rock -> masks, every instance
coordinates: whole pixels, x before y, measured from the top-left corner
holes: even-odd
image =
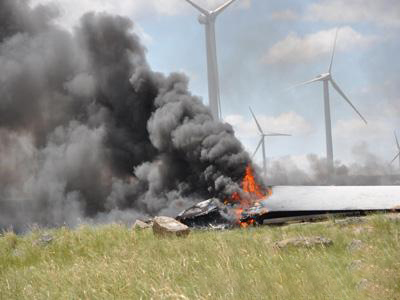
[[[338,220],[335,220],[334,224],[337,225],[342,226],[346,226],[358,224],[361,224],[365,222],[365,218],[359,217],[351,217],[349,218],[342,219]]]
[[[361,260],[356,260],[352,261],[348,266],[348,268],[350,271],[354,271],[357,270],[361,268],[363,264],[363,261]]]
[[[152,218],[148,218],[150,219],[143,220],[143,222],[151,226],[150,227],[154,226],[153,225],[153,219]]]
[[[43,234],[39,239],[35,242],[36,244],[41,246],[45,246],[51,243],[52,243],[53,239],[54,239],[52,235],[48,234]]]
[[[12,256],[19,258],[23,256],[24,252],[19,249],[14,249],[12,252]]]
[[[329,239],[319,236],[315,236],[313,237],[307,237],[291,238],[280,241],[275,243],[275,246],[279,248],[284,248],[289,246],[300,247],[310,247],[321,246],[325,247],[333,245],[333,241]]]
[[[373,232],[373,227],[369,226],[367,226],[363,225],[365,226],[360,226],[354,227],[353,232],[356,234],[369,233]]]
[[[348,250],[352,252],[355,251],[360,250],[363,246],[363,242],[360,240],[355,240],[357,239],[353,240],[352,240],[347,247]]]
[[[369,281],[366,279],[361,279],[359,283],[357,285],[357,289],[359,290],[363,290],[367,288],[369,284]]]
[[[151,228],[151,225],[144,222],[140,220],[136,220],[133,226],[133,229],[144,229]]]
[[[168,217],[156,217],[153,221],[153,232],[155,235],[164,236],[173,236],[173,235],[181,237],[186,237],[190,232],[190,231],[189,227],[172,218]]]

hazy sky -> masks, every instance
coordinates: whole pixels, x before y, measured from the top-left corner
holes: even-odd
[[[308,153],[325,154],[325,134],[323,114],[322,83],[316,83],[288,91],[288,87],[316,76],[327,71],[336,27],[340,27],[336,55],[333,68],[333,75],[336,81],[369,122],[367,127],[337,93],[331,88],[331,108],[332,114],[335,158],[347,162],[365,159],[356,154],[365,147],[382,159],[390,161],[396,153],[393,131],[398,128],[400,137],[400,37],[400,2],[396,0],[317,0],[313,1],[287,0],[276,1],[258,0],[238,0],[217,19],[217,46],[220,72],[222,111],[225,120],[233,125],[239,137],[249,151],[253,151],[258,142],[257,132],[248,109],[250,104],[265,130],[289,133],[294,137],[273,138],[267,141],[268,156],[275,159],[286,156],[292,156],[300,161]],[[148,50],[148,60],[154,70],[165,72],[182,71],[190,77],[190,86],[193,93],[202,96],[207,103],[207,82],[204,29],[197,21],[197,12],[183,0],[34,0],[32,4],[56,2],[62,13],[59,23],[63,26],[71,28],[83,13],[90,10],[103,11],[129,16],[136,24],[136,30],[141,36]],[[193,0],[205,7],[213,9],[225,0]]]

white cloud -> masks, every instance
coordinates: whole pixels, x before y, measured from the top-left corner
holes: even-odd
[[[328,21],[351,22],[359,22],[363,21],[375,23],[379,25],[400,27],[400,2],[397,0],[324,0],[322,1],[310,4],[306,10],[305,15],[305,19],[313,21]]]
[[[272,12],[271,17],[273,20],[284,21],[290,21],[299,19],[299,16],[295,11],[288,9],[280,11]]]
[[[259,120],[260,125],[266,133],[270,132],[291,134],[294,135],[307,135],[313,131],[311,124],[306,121],[303,117],[294,112],[287,112],[275,117],[263,115],[256,115],[258,122]],[[225,121],[233,126],[235,132],[238,137],[247,138],[253,138],[259,136],[257,127],[253,119],[246,119],[241,115],[229,115],[224,118]]]
[[[105,0],[32,0],[32,5],[53,3],[58,7],[61,13],[61,18],[59,19],[59,23],[66,28],[70,28],[77,23],[78,19],[85,13],[89,11],[100,12],[105,12],[136,18],[145,16],[164,15],[175,15],[193,12],[194,8],[183,0]],[[224,0],[198,0],[195,2],[206,8],[213,9],[224,3]],[[248,8],[251,4],[251,0],[244,0],[234,4],[233,9]]]
[[[336,30],[335,28],[329,30],[325,30],[303,36],[300,36],[295,33],[290,33],[287,37],[273,45],[267,52],[262,59],[263,62],[269,64],[285,64],[302,63],[311,61],[322,56],[329,56],[332,50],[332,45]],[[353,49],[358,49],[367,47],[377,39],[372,36],[365,36],[350,27],[347,26],[340,28],[337,45],[337,51],[349,51]]]

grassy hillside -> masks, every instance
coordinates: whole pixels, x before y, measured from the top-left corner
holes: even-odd
[[[151,230],[133,230],[117,225],[92,228],[86,226],[73,231],[65,228],[47,232],[36,230],[26,236],[17,236],[11,233],[5,233],[0,238],[0,299],[203,299],[385,299],[400,299],[400,221],[389,220],[384,216],[371,216],[365,223],[346,226],[335,224],[333,220],[322,224],[298,225],[270,228],[266,227],[216,232],[192,232],[187,239],[175,238],[162,239],[154,237]],[[276,249],[274,242],[290,237],[306,236],[321,235],[333,240],[334,244],[329,247]],[[40,241],[43,234],[50,234],[53,238],[52,242]]]

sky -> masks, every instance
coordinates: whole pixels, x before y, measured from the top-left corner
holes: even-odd
[[[248,107],[252,108],[265,131],[293,134],[292,136],[267,139],[267,155],[270,160],[294,159],[300,166],[308,153],[325,156],[325,136],[322,87],[320,82],[292,89],[287,88],[328,71],[334,36],[336,28],[340,28],[337,43],[337,50],[333,66],[332,75],[341,88],[368,121],[367,127],[350,107],[334,90],[330,89],[334,152],[335,159],[345,162],[361,162],[372,157],[389,162],[397,152],[393,133],[396,128],[400,136],[400,26],[400,2],[396,0],[285,0],[277,1],[255,0],[238,0],[220,15],[216,23],[217,47],[221,86],[222,113],[224,120],[233,126],[238,137],[250,153],[254,151],[259,139],[256,126],[251,117]],[[73,29],[82,14],[88,11],[106,12],[129,17],[135,24],[135,30],[140,36],[147,49],[147,58],[153,70],[168,73],[177,71],[185,73],[190,79],[190,89],[207,103],[208,99],[204,27],[197,22],[198,13],[183,0],[32,0],[32,5],[54,2],[60,12],[58,23],[69,30]],[[205,8],[214,9],[226,1],[223,0],[192,0]],[[261,162],[261,153],[257,154],[256,161]]]

